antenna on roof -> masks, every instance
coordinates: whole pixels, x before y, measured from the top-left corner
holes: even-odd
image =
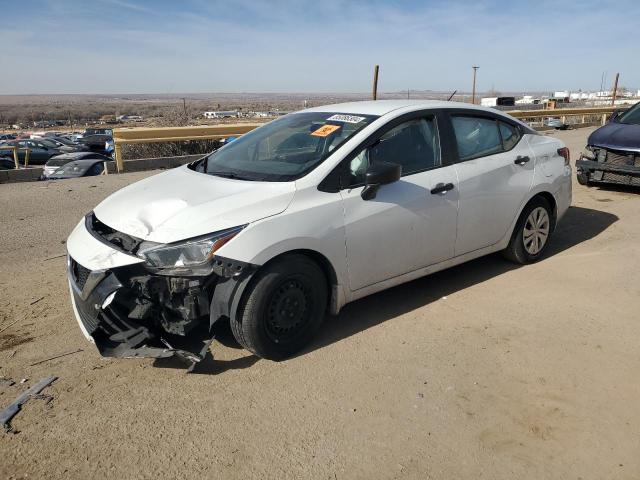
[[[447,101],[451,101],[451,100],[457,92],[457,90],[453,90],[455,91],[448,97]]]

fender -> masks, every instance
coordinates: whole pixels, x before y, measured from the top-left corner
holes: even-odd
[[[210,329],[218,321],[223,318],[235,318],[239,304],[245,289],[260,267],[259,265],[242,262],[225,258],[219,257],[215,262],[214,271],[221,279],[215,287],[210,307]]]
[[[499,246],[498,250],[506,248],[513,234],[516,225],[524,209],[533,198],[541,194],[547,194],[552,196],[554,200],[554,211],[552,214],[554,220],[553,225],[554,230],[558,219],[558,196],[550,191],[550,189],[544,187],[551,187],[550,183],[545,185],[541,185],[530,191],[525,201],[521,205],[506,234],[497,244]]]

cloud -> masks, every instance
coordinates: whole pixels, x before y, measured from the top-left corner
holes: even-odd
[[[150,14],[156,12],[152,8],[148,8],[142,4],[121,0],[100,0],[104,3],[109,4],[115,7],[120,7],[138,12]]]

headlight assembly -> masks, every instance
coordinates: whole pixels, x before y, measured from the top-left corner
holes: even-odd
[[[144,259],[148,267],[160,274],[167,275],[185,275],[204,276],[212,273],[212,262],[215,252],[239,233],[246,226],[239,226],[181,242],[173,244],[160,244],[152,242],[142,242],[137,252],[138,256]]]

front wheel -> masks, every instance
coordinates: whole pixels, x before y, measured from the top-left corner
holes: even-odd
[[[327,281],[321,268],[313,260],[303,255],[294,254],[284,256],[267,265],[255,275],[245,294],[236,318],[231,320],[231,327],[235,338],[242,346],[262,358],[278,360],[289,356],[306,346],[317,331],[323,320],[327,304]]]
[[[577,180],[580,185],[589,186],[590,186],[589,177],[589,173],[577,173]]]
[[[533,263],[540,259],[543,253],[546,248],[553,229],[551,209],[548,202],[543,197],[535,197],[524,209],[517,223],[509,244],[503,253],[506,258],[517,263],[524,264]]]

